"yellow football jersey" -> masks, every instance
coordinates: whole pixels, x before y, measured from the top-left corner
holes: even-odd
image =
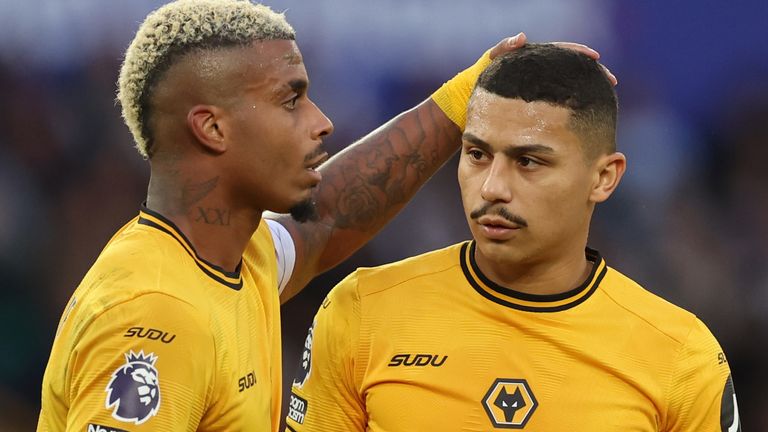
[[[739,423],[729,366],[715,338],[695,316],[646,291],[631,280],[607,266],[597,251],[587,250],[587,258],[594,263],[592,273],[580,287],[558,295],[529,295],[498,286],[483,275],[474,261],[474,242],[469,242],[373,269],[359,269],[334,288],[321,306],[306,341],[302,362],[292,387],[287,423],[289,431],[480,431],[518,429],[529,431],[609,432],[614,431],[737,431]]]
[[[143,208],[138,217],[127,224],[111,239],[74,293],[61,319],[43,381],[42,404],[37,431],[233,431],[237,430],[274,431],[279,428],[281,389],[281,349],[276,257],[268,225],[262,221],[247,247],[237,272],[226,272],[200,258],[184,235],[170,221]]]

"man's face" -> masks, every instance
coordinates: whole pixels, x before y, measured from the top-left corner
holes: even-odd
[[[581,140],[568,126],[571,110],[541,102],[528,102],[518,99],[509,99],[478,89],[470,102],[467,125],[464,135],[458,175],[464,207],[471,231],[483,258],[496,263],[505,264],[534,263],[552,259],[565,252],[584,247],[594,202],[589,198],[599,176],[596,164],[586,160]]]
[[[293,41],[283,40],[257,42],[238,51],[242,56],[238,61],[242,62],[242,83],[237,90],[232,102],[227,108],[228,133],[226,137],[229,142],[227,154],[226,169],[233,180],[232,188],[237,194],[266,210],[284,213],[296,205],[309,199],[313,188],[320,182],[321,176],[314,168],[328,157],[321,147],[322,137],[331,133],[333,129],[331,122],[307,96],[308,78],[299,49]]]

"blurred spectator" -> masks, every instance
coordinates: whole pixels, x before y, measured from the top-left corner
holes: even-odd
[[[352,0],[301,1],[275,0],[267,4],[284,11],[295,27],[311,80],[310,93],[337,125],[328,145],[334,152],[422,98],[503,35],[524,29],[531,40],[578,40],[599,48],[605,62],[619,76],[619,148],[629,156],[627,177],[613,198],[598,209],[590,244],[639,283],[700,315],[723,345],[732,367],[744,430],[768,430],[767,364],[768,322],[768,140],[768,1],[752,0],[736,3],[685,0],[678,2],[611,2],[607,0],[489,0],[448,4],[435,0],[388,0],[364,5]],[[64,304],[112,232],[135,215],[145,195],[148,169],[136,152],[113,99],[121,54],[143,16],[163,0],[104,3],[98,0],[33,0],[26,2],[0,1],[0,279],[0,341],[0,430],[32,430],[35,426],[43,370]],[[380,236],[344,264],[315,280],[306,291],[283,307],[285,385],[289,387],[303,341],[318,304],[333,285],[356,267],[377,265],[468,238],[455,178],[456,166],[452,160]]]

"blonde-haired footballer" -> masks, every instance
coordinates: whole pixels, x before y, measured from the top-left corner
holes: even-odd
[[[140,154],[149,160],[151,172],[146,203],[135,217],[114,235],[73,294],[62,315],[43,381],[38,431],[276,431],[280,424],[281,374],[280,303],[298,293],[311,278],[337,264],[372,237],[460,145],[460,129],[472,85],[491,57],[524,44],[525,37],[506,38],[478,63],[444,85],[432,98],[405,112],[318,168],[328,157],[320,144],[334,127],[308,96],[309,79],[292,29],[282,15],[245,0],[183,0],[160,7],[145,19],[127,50],[119,79],[119,100]],[[361,205],[354,197],[361,187],[374,199]],[[269,221],[261,217],[265,210],[276,212]]]
[[[473,240],[385,266],[357,270],[333,289],[317,313],[298,374],[293,384],[287,423],[289,431],[481,431],[502,430],[592,432],[735,432],[741,428],[728,362],[717,341],[698,318],[647,291],[608,265],[599,252],[586,247],[591,216],[597,203],[605,201],[615,191],[625,170],[625,157],[615,149],[617,102],[615,93],[595,59],[550,45],[530,45],[497,58],[479,78],[470,102],[457,179]]]

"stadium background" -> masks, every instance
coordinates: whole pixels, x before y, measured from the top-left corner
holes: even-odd
[[[602,0],[485,0],[448,2],[437,0],[319,1],[271,0],[268,5],[284,11],[295,28],[311,79],[310,95],[335,123],[336,133],[326,142],[333,153],[422,98],[502,37],[524,29],[531,41],[571,40],[587,43],[601,52],[604,63],[618,75],[620,103],[619,148],[629,156],[629,171],[614,198],[598,208],[590,242],[617,268],[655,292],[699,315],[719,339],[731,363],[745,431],[768,430],[768,261],[768,2],[757,0],[729,2],[707,0],[626,2]],[[0,350],[0,431],[33,430],[36,421],[42,375],[59,315],[68,297],[112,233],[135,214],[145,195],[148,166],[136,153],[113,99],[121,56],[143,16],[162,2],[143,0],[0,0]],[[295,369],[305,333],[322,298],[332,285],[355,267],[381,264],[468,238],[458,193],[453,159],[380,236],[343,265],[314,281],[307,290],[283,308],[286,385]]]

